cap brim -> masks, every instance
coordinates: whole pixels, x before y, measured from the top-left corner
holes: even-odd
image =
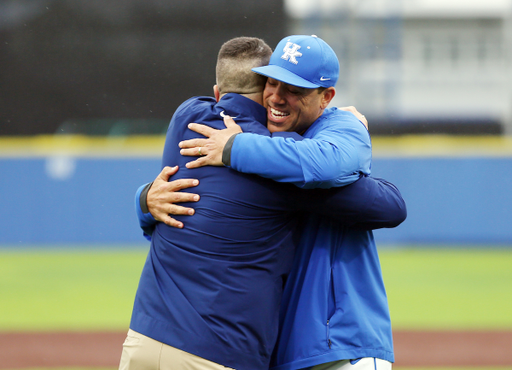
[[[258,67],[251,69],[256,73],[278,80],[291,85],[306,88],[316,88],[320,87],[320,86],[302,78],[286,69],[279,66],[273,65],[267,65],[269,66]]]

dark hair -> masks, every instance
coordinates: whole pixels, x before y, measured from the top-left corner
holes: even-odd
[[[251,37],[237,37],[224,43],[221,48],[218,55],[218,59],[227,58],[249,58],[253,59],[256,58],[263,59],[268,58],[269,60],[272,53],[271,48],[262,39]]]
[[[220,93],[234,92],[239,93],[253,93],[263,90],[266,78],[251,71],[252,68],[267,65],[270,59],[272,52],[271,48],[261,39],[252,37],[238,37],[225,42],[218,53],[216,72],[217,83]]]

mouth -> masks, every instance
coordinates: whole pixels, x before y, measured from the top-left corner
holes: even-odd
[[[278,123],[283,121],[291,114],[289,113],[283,112],[271,107],[269,107],[268,112],[268,118],[274,122],[278,122]]]

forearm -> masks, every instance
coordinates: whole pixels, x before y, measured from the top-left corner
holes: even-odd
[[[309,190],[305,192],[309,199],[309,211],[327,216],[335,220],[348,226],[366,229],[372,229],[396,227],[405,220],[407,214],[405,203],[399,191],[395,186],[384,180],[363,176],[359,180],[352,184],[345,187],[325,190]]]
[[[367,177],[376,182],[377,187],[373,201],[365,211],[358,226],[368,229],[387,228],[393,228],[401,224],[407,218],[407,211],[406,204],[400,192],[396,186],[386,180],[379,178],[375,178]]]
[[[235,136],[231,152],[231,168],[241,172],[255,174],[281,182],[289,182],[303,188],[327,188],[335,186],[343,186],[356,181],[361,172],[365,173],[369,172],[369,164],[371,160],[371,147],[369,143],[362,140],[347,140],[339,141],[326,139],[330,134],[324,133],[321,138],[298,141],[293,138],[276,137],[270,138],[246,133]]]

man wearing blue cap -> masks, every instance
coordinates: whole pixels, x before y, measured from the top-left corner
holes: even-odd
[[[194,124],[189,127],[210,139],[194,139],[179,143],[184,155],[201,155],[198,159],[186,165],[191,168],[207,165],[225,165],[240,172],[256,174],[281,182],[290,182],[302,188],[328,188],[348,185],[369,174],[371,161],[371,144],[368,132],[355,114],[335,108],[326,108],[336,93],[334,87],[338,78],[339,66],[335,53],[324,41],[315,36],[290,36],[281,41],[272,55],[269,65],[252,69],[257,73],[268,77],[263,97],[269,132],[293,131],[304,136],[266,137],[242,132],[232,120],[225,119],[228,129],[219,131],[206,126]],[[326,217],[310,216],[304,221],[300,244],[284,292],[281,310],[280,333],[271,366],[276,369],[358,369],[390,369],[394,360],[389,312],[376,248],[371,231],[344,226]]]
[[[252,68],[254,72],[268,77],[263,96],[263,102],[267,112],[267,128],[271,133],[284,131],[295,132],[310,140],[301,141],[282,138],[264,138],[254,135],[247,134],[231,136],[242,131],[235,125],[231,125],[229,129],[221,131],[211,130],[206,126],[192,124],[190,128],[211,138],[211,140],[196,139],[180,143],[183,155],[201,155],[203,156],[187,164],[188,169],[206,165],[226,165],[241,172],[258,174],[282,182],[291,182],[303,188],[326,188],[346,185],[355,181],[363,174],[369,176],[371,161],[371,141],[368,131],[362,122],[366,119],[357,112],[327,107],[335,95],[335,87],[339,74],[339,63],[336,54],[326,42],[315,36],[296,35],[284,38],[277,46],[267,66]],[[359,115],[360,121],[355,115]]]
[[[267,66],[253,68],[254,72],[268,77],[263,97],[269,131],[296,131],[306,139],[299,141],[292,138],[266,137],[244,133],[231,121],[227,122],[229,129],[217,131],[201,125],[191,125],[191,129],[211,138],[192,140],[180,143],[183,155],[197,155],[200,149],[202,157],[186,165],[190,168],[206,165],[225,165],[240,172],[257,174],[281,182],[290,182],[300,187],[309,188],[344,186],[370,173],[371,159],[371,143],[368,131],[352,113],[327,106],[334,96],[339,72],[338,59],[330,46],[318,37],[297,35],[284,38],[277,46]],[[305,225],[293,268],[286,285],[281,310],[280,334],[271,365],[274,370],[310,369],[390,369],[394,358],[389,310],[376,247],[372,232],[345,227],[324,217],[311,216]]]

